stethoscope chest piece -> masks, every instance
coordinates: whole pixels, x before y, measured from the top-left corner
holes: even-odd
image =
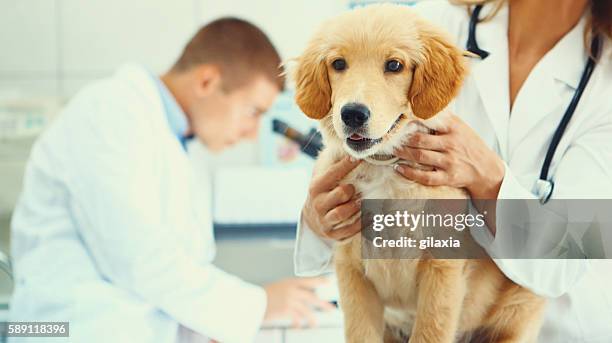
[[[554,187],[554,183],[550,180],[539,179],[536,181],[535,188],[536,196],[538,197],[541,204],[546,204],[549,200],[553,192]]]

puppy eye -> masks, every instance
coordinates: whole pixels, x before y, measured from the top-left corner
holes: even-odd
[[[332,62],[332,66],[334,70],[339,71],[345,70],[347,66],[347,64],[345,60],[340,58],[341,59],[337,59]]]
[[[390,60],[385,63],[385,71],[387,72],[391,72],[395,73],[400,72],[403,68],[403,67],[402,63],[396,60]]]

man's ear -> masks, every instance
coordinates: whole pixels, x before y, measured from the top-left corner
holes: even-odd
[[[293,74],[296,85],[296,93],[295,98],[296,102],[302,111],[309,117],[315,119],[321,119],[327,115],[331,108],[331,89],[329,81],[324,57],[318,50],[315,44],[311,43],[304,53],[297,59],[297,65]]]
[[[194,74],[194,79],[196,90],[196,94],[199,96],[206,96],[215,91],[221,84],[221,74],[220,70],[217,66],[209,64],[204,64],[194,68],[193,72]]]
[[[423,28],[420,31],[420,38],[423,45],[422,50],[422,61],[417,62],[414,70],[412,83],[408,93],[408,99],[411,104],[414,115],[422,119],[428,119],[443,110],[457,94],[467,73],[467,69],[464,60],[463,51],[457,48],[440,32],[423,24]]]

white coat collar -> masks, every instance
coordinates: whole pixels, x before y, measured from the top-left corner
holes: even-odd
[[[144,97],[148,100],[150,104],[155,106],[156,111],[160,111],[158,112],[163,115],[163,108],[164,108],[159,91],[154,79],[152,78],[149,70],[142,66],[137,64],[125,64],[118,69],[114,76],[124,81],[129,81],[135,88],[139,90]]]
[[[570,102],[571,97],[577,87],[585,66],[587,59],[583,35],[585,27],[585,20],[583,17],[578,24],[555,45],[536,65],[522,87],[515,101],[510,118],[509,133],[509,144],[511,152],[528,135],[538,126],[544,125],[552,131],[557,127]]]
[[[586,26],[586,18],[583,16],[579,22],[570,32],[565,35],[549,53],[549,62],[546,67],[548,72],[557,80],[561,81],[573,89],[577,88],[585,66],[588,56],[585,47],[584,34]]]
[[[479,46],[492,54],[486,59],[473,62],[472,72],[486,111],[497,136],[501,155],[505,160],[509,160],[511,152],[531,130],[553,111],[564,111],[567,105],[561,95],[569,89],[573,91],[578,85],[587,57],[584,46],[583,32],[586,24],[584,18],[549,51],[538,63],[531,72],[518,94],[510,114],[508,42],[507,34],[509,10],[506,4],[492,20],[478,24],[476,33]],[[484,17],[493,6],[485,6],[480,17]],[[560,113],[552,120],[558,120],[564,113]]]
[[[163,124],[168,127],[168,131],[174,135],[185,151],[187,151],[186,143],[195,137],[191,134],[186,135],[188,128],[188,121],[185,114],[178,104],[173,96],[159,78],[153,74],[150,70],[143,66],[136,64],[125,64],[117,70],[115,77],[125,80],[129,80],[135,88],[139,89],[144,96],[148,104],[154,107],[154,112],[157,118],[164,118]]]
[[[136,64],[125,64],[118,69],[113,77],[123,82],[126,82],[139,91],[145,102],[150,108],[151,112],[150,114],[152,119],[155,119],[158,123],[170,127],[166,119],[164,105],[157,85],[155,81],[151,76],[150,71],[143,66]],[[170,134],[172,132],[168,130]]]

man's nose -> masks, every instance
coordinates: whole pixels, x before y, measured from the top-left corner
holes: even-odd
[[[344,124],[351,128],[355,129],[362,127],[366,123],[370,116],[370,112],[368,108],[364,105],[359,103],[350,103],[345,105],[341,109],[341,117]]]

